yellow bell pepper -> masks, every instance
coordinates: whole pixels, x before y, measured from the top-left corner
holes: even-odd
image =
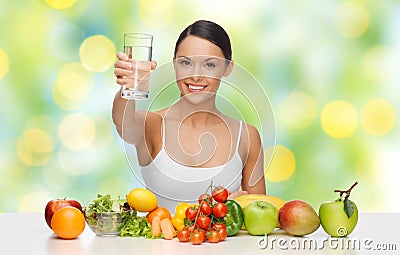
[[[184,222],[186,209],[192,206],[193,206],[193,204],[189,204],[185,202],[181,202],[176,206],[175,213],[174,217],[171,218],[171,221],[176,230],[180,231],[181,230],[184,228]]]
[[[184,219],[176,217],[177,216],[175,216],[171,218],[171,221],[175,229],[179,231],[183,229],[184,227]]]

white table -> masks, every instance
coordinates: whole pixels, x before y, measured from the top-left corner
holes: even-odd
[[[46,223],[42,214],[30,214],[2,213],[0,217],[0,254],[36,254],[41,255],[52,254],[56,255],[109,254],[113,255],[134,254],[147,254],[152,255],[171,254],[175,255],[184,254],[196,255],[233,254],[328,254],[400,254],[400,214],[361,214],[356,228],[348,238],[333,239],[328,237],[321,227],[315,232],[303,238],[289,236],[279,229],[275,230],[268,238],[248,235],[246,231],[241,231],[237,236],[229,237],[224,241],[216,244],[206,243],[199,245],[193,245],[189,243],[181,243],[175,238],[169,241],[161,239],[154,240],[142,238],[118,237],[97,237],[88,226],[76,240],[63,240],[56,237]],[[382,251],[383,248],[397,250],[391,251]]]

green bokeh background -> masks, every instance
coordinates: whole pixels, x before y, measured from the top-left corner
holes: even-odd
[[[333,188],[347,189],[356,179],[360,182],[351,196],[362,212],[400,212],[400,206],[396,202],[400,193],[398,182],[400,161],[399,124],[398,119],[381,135],[372,134],[362,123],[362,109],[369,100],[382,99],[393,111],[388,117],[398,117],[400,108],[399,92],[400,88],[400,2],[392,0],[313,1],[309,0],[283,1],[249,0],[245,1],[207,0],[186,1],[182,0],[153,0],[131,1],[82,0],[70,1],[71,7],[59,10],[50,5],[58,1],[32,0],[9,1],[0,0],[0,147],[0,212],[42,212],[47,201],[53,198],[74,198],[85,204],[99,193],[110,193],[114,196],[124,196],[131,188],[141,186],[132,173],[125,158],[123,145],[112,124],[111,115],[112,100],[118,88],[114,81],[112,64],[102,71],[84,70],[92,81],[89,94],[73,107],[62,107],[54,98],[54,83],[62,68],[70,63],[80,63],[80,49],[87,38],[102,35],[113,43],[117,52],[122,50],[122,34],[128,32],[145,32],[155,35],[153,57],[160,64],[171,61],[176,38],[186,26],[198,19],[209,19],[223,26],[231,36],[234,61],[244,67],[256,78],[266,91],[275,114],[276,128],[276,143],[287,148],[295,157],[295,172],[280,182],[267,179],[268,193],[286,199],[304,199],[317,208],[322,201],[336,199]],[[321,115],[325,106],[336,100],[348,102],[357,114],[355,130],[343,138],[335,138],[325,132],[321,124]],[[89,147],[72,150],[63,141],[59,125],[70,115],[87,117],[93,125],[95,134]],[[51,152],[21,151],[27,130],[43,130],[51,140]],[[288,99],[296,91],[310,99],[315,112],[307,119],[301,105],[293,103]],[[31,164],[22,158],[27,152],[32,158]],[[387,111],[379,112],[374,116],[387,116]],[[237,108],[248,106],[239,102]],[[291,119],[299,121],[292,125]]]

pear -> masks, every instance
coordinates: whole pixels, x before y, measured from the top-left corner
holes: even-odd
[[[288,233],[295,236],[301,236],[306,235],[312,233],[318,229],[320,225],[320,221],[319,217],[313,208],[309,204],[304,201],[300,200],[293,200],[286,203],[280,208],[279,213],[279,222],[283,230]]]

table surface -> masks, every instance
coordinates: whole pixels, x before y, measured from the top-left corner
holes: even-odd
[[[189,243],[181,243],[176,238],[172,240],[123,237],[98,237],[86,226],[85,231],[75,240],[64,240],[57,238],[45,222],[43,214],[33,214],[1,213],[0,218],[0,254],[38,254],[43,255],[50,254],[54,255],[109,254],[147,254],[151,255],[170,254],[176,255],[183,254],[200,255],[225,254],[345,254],[400,254],[400,239],[398,234],[400,227],[400,214],[388,213],[379,214],[371,213],[360,213],[357,228],[346,238],[329,238],[321,227],[315,232],[305,237],[295,237],[285,234],[282,230],[277,229],[267,237],[263,236],[249,236],[245,230],[233,237],[228,237],[225,241],[213,244],[207,242],[200,245],[193,245]]]

